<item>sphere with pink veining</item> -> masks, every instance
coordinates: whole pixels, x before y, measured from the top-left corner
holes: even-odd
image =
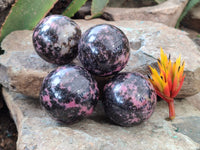
[[[105,85],[104,90],[104,100],[103,98],[104,109],[107,116],[115,123],[122,126],[132,126],[136,124],[138,124],[150,118],[154,110],[156,105],[157,99],[156,93],[151,83],[142,76],[141,74],[137,73],[127,73],[123,72],[115,76]]]
[[[107,76],[118,73],[120,71],[125,67],[129,59],[130,53],[129,43],[128,39],[124,33],[118,28],[115,26],[107,24],[101,24],[90,28],[83,34],[81,38],[78,46],[79,52],[79,57],[80,61],[85,68],[90,72],[93,74],[100,76]]]
[[[59,15],[51,15],[41,20],[34,30],[32,38],[34,47],[39,56],[45,60],[46,61],[50,63],[61,65],[67,64],[73,60],[78,54],[78,43],[81,36],[81,32],[80,28],[74,21],[69,18],[65,16]]]
[[[50,115],[51,116],[56,120],[69,124],[73,123],[82,119],[92,114],[93,110],[97,103],[99,95],[99,91],[97,85],[97,83],[88,72],[88,71],[81,67],[73,65],[65,65],[54,70],[47,75],[43,82],[40,93],[40,100],[41,104]]]

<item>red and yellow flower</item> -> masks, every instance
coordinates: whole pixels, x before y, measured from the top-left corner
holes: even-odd
[[[161,50],[161,57],[162,58],[158,59],[159,74],[156,69],[150,66],[151,74],[150,82],[152,83],[155,89],[158,96],[159,96],[167,102],[169,107],[169,117],[172,121],[175,117],[174,100],[174,99],[177,95],[182,87],[185,76],[186,75],[183,75],[185,63],[184,60],[181,64],[181,57],[179,56],[174,63],[171,62],[170,57],[170,55],[168,59],[167,57],[168,56],[164,53],[162,47]]]

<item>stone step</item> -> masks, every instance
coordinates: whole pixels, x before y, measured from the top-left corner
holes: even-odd
[[[59,124],[50,118],[41,107],[38,99],[30,98],[18,93],[10,92],[4,88],[3,93],[6,102],[17,127],[18,133],[17,150],[90,150],[88,149],[97,150],[134,150],[132,149],[142,150],[146,149],[151,150],[196,150],[200,148],[200,110],[190,104],[190,96],[182,100],[175,100],[176,118],[172,121],[165,120],[168,115],[168,104],[164,101],[158,101],[155,111],[149,120],[133,127],[121,127],[114,124],[107,119],[101,105],[101,101],[99,101],[95,111],[92,116],[77,123],[72,125],[67,125]],[[200,101],[200,94],[196,96]]]

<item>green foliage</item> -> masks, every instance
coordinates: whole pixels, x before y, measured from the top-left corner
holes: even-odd
[[[13,31],[17,30],[32,29],[38,24],[41,19],[45,16],[58,0],[17,0],[13,7],[12,8],[1,29],[0,32],[1,32],[0,43],[4,37]]]
[[[91,16],[90,16],[85,19],[89,19],[98,17],[102,15],[103,11],[103,10],[106,6],[108,4],[109,0],[94,0],[92,1],[91,12]]]
[[[17,30],[32,29],[37,25],[42,18],[46,16],[46,15],[51,9],[58,0],[14,0],[16,1],[6,19],[0,30],[0,42],[2,41],[4,37],[13,31]],[[106,6],[109,0],[94,0],[92,1],[92,5],[91,12],[92,14],[90,18],[99,17],[102,13],[103,8]],[[85,4],[87,0],[73,0],[63,13],[63,15],[67,15],[65,16],[71,17]],[[0,53],[2,52],[0,49]]]
[[[177,22],[176,27],[177,29],[180,25],[180,23],[185,16],[186,16],[190,9],[194,7],[196,4],[200,2],[200,0],[190,0],[184,9],[182,13]]]
[[[105,8],[109,1],[110,0],[93,0],[92,3],[91,10],[91,14],[92,18],[98,17],[103,13],[103,9]]]
[[[155,0],[155,2],[159,4],[165,2],[167,0]]]
[[[63,15],[70,17],[74,16],[75,13],[85,4],[87,0],[73,0],[67,8],[63,13]]]

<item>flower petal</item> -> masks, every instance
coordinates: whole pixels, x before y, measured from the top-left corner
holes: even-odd
[[[163,89],[163,82],[161,78],[156,69],[151,67],[151,66],[148,67],[150,68],[152,75],[151,74],[152,78],[153,82],[154,80],[155,85],[157,85],[157,86],[162,93]]]
[[[171,96],[172,98],[176,97],[180,90],[183,84],[183,83],[185,76],[186,75],[184,75],[180,83],[178,88],[174,91],[173,92]]]
[[[169,84],[167,82],[164,87],[164,88],[163,92],[165,96],[170,97],[170,95]]]

